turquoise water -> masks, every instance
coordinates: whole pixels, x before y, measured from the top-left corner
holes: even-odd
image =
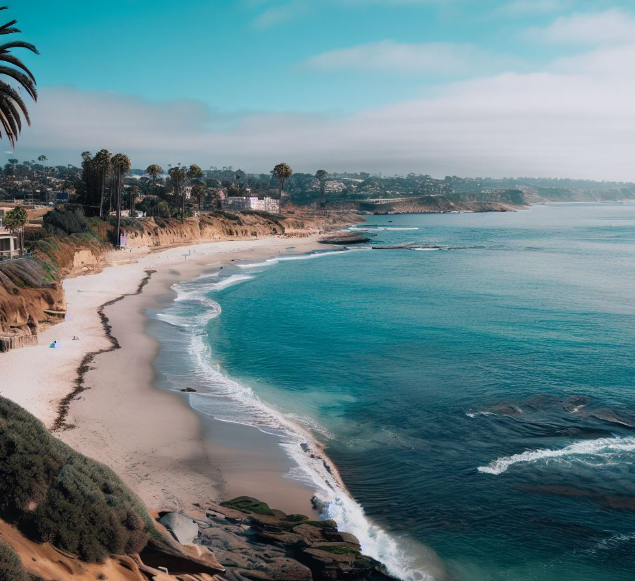
[[[361,537],[367,551],[383,560],[391,572],[405,579],[539,581],[622,581],[635,577],[635,204],[569,205],[562,204],[503,214],[460,214],[371,217],[365,227],[373,231],[375,244],[415,243],[437,245],[448,250],[355,250],[303,260],[272,261],[256,266],[236,265],[217,276],[180,284],[178,302],[163,314],[163,320],[188,330],[169,340],[190,342],[192,372],[215,399],[201,397],[198,406],[221,418],[288,430],[287,450],[299,465],[293,476],[314,484],[324,512]],[[355,503],[333,477],[335,470],[309,457],[317,448],[311,437],[324,445]]]

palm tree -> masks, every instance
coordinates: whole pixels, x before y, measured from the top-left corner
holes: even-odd
[[[0,123],[12,147],[15,145],[22,127],[22,116],[30,126],[30,120],[27,107],[19,92],[6,82],[0,79]],[[19,84],[34,101],[37,101],[36,81],[33,75],[23,62],[12,54],[12,50],[16,48],[24,48],[34,53],[39,54],[34,45],[23,41],[13,41],[0,45],[0,75],[8,77]],[[0,36],[22,32],[14,26],[17,21],[13,20],[0,27]],[[8,8],[0,7],[0,11]]]
[[[105,194],[107,175],[111,167],[111,153],[105,149],[101,149],[95,156],[93,160],[94,165],[100,173],[101,177],[101,188],[99,212],[99,217],[103,219],[103,215]]]
[[[130,201],[129,216],[132,218],[135,211],[135,205],[136,199],[141,191],[139,187],[137,186],[132,186],[131,190]]]
[[[163,174],[163,168],[156,164],[152,164],[146,168],[146,173],[151,177],[152,183],[152,190],[156,195],[156,183],[158,175]]]
[[[24,228],[28,221],[27,211],[20,207],[16,207],[7,213],[4,220],[4,224],[11,233],[19,235],[18,236],[20,251],[20,256],[22,256],[24,252]]]
[[[198,183],[193,186],[191,194],[198,202],[198,207],[200,213],[202,209],[202,202],[206,195],[207,191],[207,186],[202,183]]]
[[[186,177],[186,172],[185,168],[180,166],[180,163],[179,166],[173,167],[168,172],[172,180],[173,184],[175,197],[181,196],[181,190],[183,186],[183,183]],[[184,220],[185,210],[185,195],[183,192],[182,199],[182,209],[181,222],[185,221]]]
[[[274,167],[272,172],[274,176],[278,179],[279,191],[279,197],[281,198],[283,195],[284,188],[286,181],[293,173],[292,168],[288,164],[284,163],[280,163]]]
[[[113,156],[111,161],[114,170],[115,178],[116,204],[117,215],[116,228],[116,246],[118,249],[121,245],[120,231],[121,229],[121,198],[123,179],[126,173],[130,171],[131,167],[129,156],[120,153]]]
[[[321,169],[317,171],[315,176],[319,183],[320,193],[320,203],[319,201],[320,208],[324,208],[324,201],[325,193],[326,181],[328,174],[326,171]]]

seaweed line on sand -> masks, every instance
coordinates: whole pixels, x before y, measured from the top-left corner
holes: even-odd
[[[85,385],[85,377],[87,372],[91,370],[91,365],[96,357],[102,354],[120,349],[121,347],[118,340],[112,333],[112,325],[103,310],[107,307],[113,305],[127,297],[141,294],[144,288],[149,282],[156,270],[145,270],[146,274],[139,284],[135,292],[121,295],[102,304],[97,310],[105,335],[111,344],[110,347],[86,353],[79,365],[76,371],[76,376],[73,390],[68,394],[58,403],[57,416],[50,431],[55,432],[68,430],[75,427],[66,423],[69,411],[70,405],[76,398],[79,394],[88,389]]]

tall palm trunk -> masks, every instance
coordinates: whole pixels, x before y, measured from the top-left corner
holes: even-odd
[[[181,195],[182,199],[182,209],[181,222],[184,223],[185,213],[185,191],[183,190]],[[181,180],[179,179],[177,183],[179,184],[179,191],[181,191]]]
[[[117,168],[116,189],[116,229],[116,247],[119,248],[121,247],[121,239],[120,237],[121,223],[121,169],[120,167]]]
[[[109,201],[109,216],[113,209],[113,198],[115,194],[115,192],[116,172],[113,172],[113,174],[111,178],[110,190]]]
[[[100,208],[99,215],[100,219],[103,219],[104,202],[105,194],[106,175],[107,171],[105,167],[103,170],[102,179],[101,189]]]

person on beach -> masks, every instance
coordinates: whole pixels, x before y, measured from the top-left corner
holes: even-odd
[[[50,345],[49,347],[53,349],[56,349],[57,347],[57,342],[55,339]]]

